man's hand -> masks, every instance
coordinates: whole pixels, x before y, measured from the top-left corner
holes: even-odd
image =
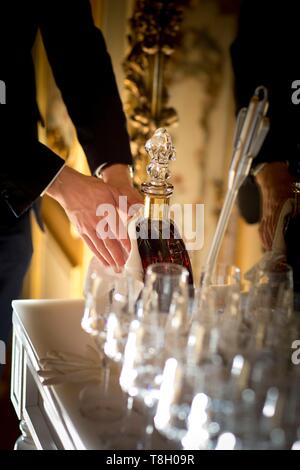
[[[268,251],[271,250],[278,221],[281,210],[286,200],[293,197],[292,184],[293,181],[291,175],[289,174],[287,164],[283,162],[275,162],[266,164],[256,177],[256,179],[260,187],[262,195],[262,218],[259,229],[262,242],[264,249]]]
[[[68,217],[77,229],[81,236],[103,265],[109,265],[117,269],[121,267],[125,264],[130,248],[130,242],[128,237],[118,238],[120,231],[127,235],[127,230],[125,226],[124,218],[120,217],[118,210],[120,194],[128,196],[128,205],[141,203],[141,197],[138,192],[133,189],[131,183],[128,170],[126,165],[113,165],[106,170],[102,181],[92,176],[86,176],[66,166],[48,189],[47,194],[57,200],[64,209]],[[97,231],[97,226],[99,219],[96,214],[98,207],[102,204],[108,204],[116,210],[117,216],[117,222],[116,227],[112,226],[107,228],[110,236],[103,239]],[[113,167],[123,167],[117,168],[114,176]]]
[[[139,192],[134,188],[133,189],[130,173],[127,165],[121,164],[115,164],[106,168],[102,171],[102,175],[103,181],[111,186],[118,191],[120,195],[126,195],[128,199],[128,205],[129,207],[135,204],[143,204],[143,198]]]

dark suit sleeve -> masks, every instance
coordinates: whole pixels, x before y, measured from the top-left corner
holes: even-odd
[[[257,86],[262,85],[267,87],[269,94],[269,106],[268,115],[270,119],[270,130],[258,155],[252,165],[277,161],[288,161],[291,173],[300,175],[300,106],[295,106],[292,102],[292,82],[300,76],[299,61],[294,59],[298,56],[297,49],[300,39],[299,28],[297,24],[300,9],[298,3],[290,0],[283,2],[271,2],[267,0],[242,0],[237,35],[235,40],[231,47],[231,53],[235,86],[236,110],[247,105]],[[254,178],[249,176],[240,190],[238,197],[238,203],[241,214],[249,224],[259,222],[261,215],[261,198],[259,188]]]
[[[36,15],[33,2],[18,2],[18,12],[16,16],[16,5],[9,1],[1,3],[0,52],[0,79],[5,83],[6,103],[0,106],[0,227],[5,226],[9,219],[14,220],[10,216],[6,206],[8,206],[14,215],[19,216],[23,214],[42,193],[65,163],[61,158],[37,140],[37,123],[39,116],[36,100],[34,69],[30,53],[31,45],[34,39],[37,28]]]
[[[94,25],[89,0],[64,1],[56,0],[37,2],[39,6],[39,25],[49,61],[57,84],[61,92],[71,118],[76,128],[79,140],[84,149],[92,173],[101,164],[105,162],[130,164],[132,162],[126,123],[109,55],[102,34]]]
[[[57,174],[64,164],[65,161],[37,140],[36,122],[37,118],[34,114],[34,81],[27,69],[19,63],[15,70],[12,66],[13,78],[6,74],[7,93],[8,97],[7,104],[0,107],[0,156],[1,160],[0,171],[0,197],[9,207],[15,216],[21,216],[41,194]],[[25,84],[24,89],[18,85],[18,77],[22,76],[19,71],[22,70]],[[0,217],[4,216],[0,207]],[[32,92],[33,97],[29,96]]]
[[[42,193],[56,176],[66,162],[44,145],[36,140],[28,142],[24,140],[22,144],[22,148],[16,150],[22,153],[23,158],[13,165],[7,164],[1,166],[0,171],[0,192],[2,198],[16,217],[20,216],[30,208],[33,202],[37,200]],[[10,150],[7,150],[8,155]]]

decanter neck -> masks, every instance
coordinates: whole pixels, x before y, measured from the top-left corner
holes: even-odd
[[[145,194],[144,203],[144,217],[148,219],[157,220],[163,220],[169,218],[169,197],[159,197]]]

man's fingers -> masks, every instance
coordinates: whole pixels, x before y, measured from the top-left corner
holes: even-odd
[[[99,259],[98,253],[106,264],[118,268],[123,267],[131,248],[131,244],[128,235],[127,227],[128,217],[128,208],[133,204],[140,205],[142,198],[136,190],[130,188],[126,195],[127,197],[126,203],[120,202],[119,197],[126,194],[122,194],[115,188],[108,187],[111,195],[111,203],[108,198],[105,203],[106,207],[101,205],[97,207],[96,216],[100,216],[100,220],[94,220],[90,223],[84,239]],[[106,214],[109,210],[106,205],[112,205],[115,211],[115,218]],[[104,225],[101,219],[104,219]],[[105,220],[107,217],[107,223]]]
[[[83,239],[90,249],[101,263],[102,265],[106,267],[110,265],[109,264],[103,257],[99,252],[92,242],[88,236],[83,234],[82,237]]]
[[[122,255],[122,251],[120,247],[119,248],[121,253],[121,257],[115,255],[116,251],[118,254],[118,248],[110,246],[108,250],[103,241],[98,238],[96,232],[95,235],[92,239],[92,235],[83,235],[82,237],[92,251],[100,261],[102,265],[107,267],[110,266],[117,270],[125,264],[124,257]],[[112,248],[114,256],[111,255],[110,251]],[[112,240],[113,241],[117,242],[116,240]]]
[[[114,234],[116,239],[118,240],[128,254],[130,252],[131,244],[128,235],[127,227],[127,223],[126,219],[127,219],[126,215],[122,214],[120,210],[117,208],[116,233]]]
[[[127,196],[126,199],[126,203],[124,204],[121,198],[126,196],[121,194],[114,188],[110,190],[114,200],[114,210],[116,211],[115,218],[115,224],[109,225],[109,229],[112,233],[114,237],[110,236],[110,239],[114,239],[118,241],[123,247],[128,254],[130,250],[131,244],[128,236],[127,225],[128,215],[128,211]],[[113,248],[117,244],[110,244]],[[116,256],[120,256],[117,253]],[[121,249],[122,254],[123,256],[123,252]]]
[[[259,227],[259,231],[262,242],[263,248],[268,251],[272,249],[272,247],[279,218],[283,203],[276,201],[276,205],[273,200],[269,199],[264,202],[265,203],[262,220]]]
[[[131,248],[131,244],[129,239],[128,237],[126,238],[121,238],[120,241],[121,244],[124,248],[128,255],[129,253]]]
[[[132,205],[140,204],[143,205],[144,200],[143,196],[138,193],[138,191],[133,190],[128,196],[128,203],[129,207]]]
[[[125,195],[126,193],[128,203],[128,207],[129,207],[136,204],[142,204],[143,206],[144,199],[142,195],[135,189],[134,188],[130,188],[126,191]],[[124,194],[123,191],[122,194]]]
[[[106,247],[103,241],[103,240],[100,239],[95,231],[92,236],[94,236],[92,240],[95,246],[101,254],[105,259],[109,265],[115,268],[119,268],[119,265],[114,258],[110,252]]]
[[[109,229],[105,239],[102,240],[105,246],[114,260],[116,264],[120,267],[124,266],[126,259],[121,245],[120,240],[116,239],[116,238],[110,230]]]
[[[92,229],[86,232],[90,240],[99,254],[103,257],[107,264],[108,265],[114,267],[112,268],[117,268],[118,266],[109,252],[105,246],[102,240],[98,238],[97,234],[95,230]]]

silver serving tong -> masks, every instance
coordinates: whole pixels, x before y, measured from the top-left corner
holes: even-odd
[[[239,189],[250,172],[252,162],[260,150],[270,127],[269,120],[266,115],[268,107],[268,93],[265,87],[261,86],[256,88],[255,92],[250,101],[248,108],[242,108],[238,114],[233,145],[233,154],[229,172],[228,185],[226,195],[217,226],[209,253],[207,259],[203,278],[201,280],[201,285],[208,285],[211,281],[216,261],[233,206]]]

